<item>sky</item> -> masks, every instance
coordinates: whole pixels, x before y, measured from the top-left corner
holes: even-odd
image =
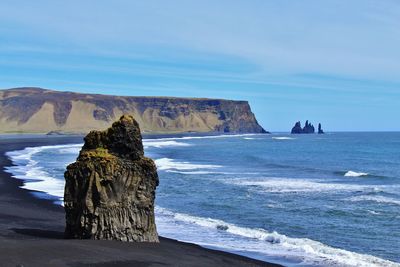
[[[197,97],[220,98],[248,101],[260,124],[269,131],[289,131],[296,121],[309,120],[315,124],[321,122],[325,131],[400,131],[400,1],[396,0],[323,0],[249,0],[168,0],[136,0],[79,0],[60,1],[46,0],[1,0],[0,5],[0,89],[31,86],[67,91],[121,95]]]

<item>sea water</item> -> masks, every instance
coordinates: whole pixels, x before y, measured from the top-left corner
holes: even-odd
[[[322,135],[300,135],[274,134],[199,136],[168,138],[144,139],[145,154],[154,159],[158,168],[160,183],[156,193],[156,221],[159,235],[264,260],[276,262],[291,266],[400,266],[400,133],[334,133]],[[62,203],[65,167],[76,159],[82,144],[32,147],[6,153],[16,166],[6,168],[14,177],[25,180],[23,188],[35,190],[37,197],[53,199],[58,205]]]

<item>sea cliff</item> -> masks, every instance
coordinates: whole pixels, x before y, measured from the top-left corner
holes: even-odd
[[[123,114],[129,114],[135,117],[144,133],[208,132],[231,133],[262,133],[266,132],[258,123],[247,101],[238,101],[218,99],[161,97],[118,96],[64,92],[35,88],[25,87],[5,90],[0,90],[0,133],[15,132],[44,133],[55,131],[67,133],[87,133],[91,130],[101,130],[107,128]]]

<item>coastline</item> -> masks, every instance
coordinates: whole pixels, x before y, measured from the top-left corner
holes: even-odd
[[[4,153],[13,150],[17,150],[32,146],[67,144],[81,140],[82,136],[49,136],[42,138],[21,136],[17,138],[0,139],[0,250],[0,261],[3,266],[119,266],[204,266],[281,266],[221,251],[209,249],[197,245],[160,237],[160,244],[148,243],[127,243],[115,241],[75,240],[69,240],[63,239],[64,223],[64,211],[62,207],[56,205],[50,200],[35,198],[30,190],[20,188],[22,181],[12,178],[10,174],[4,171],[4,166],[12,166],[10,161]]]

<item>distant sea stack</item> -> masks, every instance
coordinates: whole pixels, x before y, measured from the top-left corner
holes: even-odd
[[[0,90],[0,133],[24,132],[35,133],[43,133],[54,132],[87,134],[91,130],[99,130],[107,128],[123,114],[131,114],[139,124],[143,133],[172,133],[195,132],[240,133],[267,133],[264,129],[259,125],[247,101],[237,101],[218,99],[194,98],[117,96],[53,91],[39,88],[25,88]]]
[[[303,133],[303,129],[301,125],[301,122],[299,121],[297,122],[296,122],[294,127],[292,128],[291,133],[294,134],[299,134]]]
[[[324,134],[324,132],[322,128],[321,123],[319,123],[318,126],[318,134]]]
[[[142,139],[138,123],[130,116],[122,116],[119,121],[113,123],[110,129],[103,131],[92,131],[84,138],[85,142],[75,163],[69,165],[65,173],[66,182],[64,196],[64,204],[66,215],[66,222],[65,237],[80,239],[99,239],[144,242],[158,242],[158,236],[155,223],[154,212],[155,189],[159,182],[155,164],[151,159],[144,157]]]
[[[294,126],[291,131],[292,134],[311,134],[315,133],[315,127],[307,120],[304,127],[301,126],[301,122],[300,121],[296,122]],[[318,128],[318,132],[319,134],[323,134],[324,133],[322,129],[321,125],[319,122]]]
[[[315,133],[315,129],[313,125],[312,124],[307,121],[309,120],[307,120],[303,129],[303,133],[307,134],[314,133]]]

